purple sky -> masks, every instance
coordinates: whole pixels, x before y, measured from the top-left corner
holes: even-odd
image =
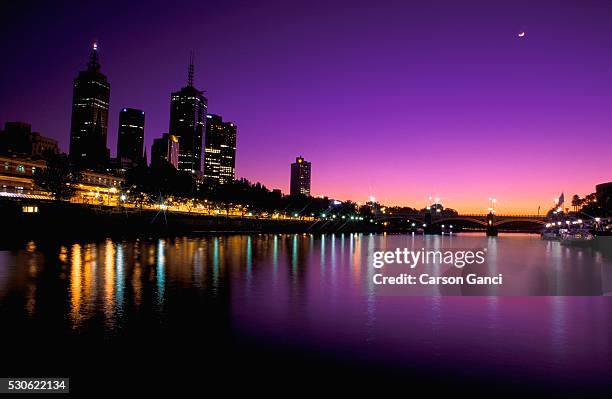
[[[383,203],[424,206],[428,196],[439,196],[445,205],[465,211],[484,212],[490,196],[498,197],[498,212],[533,212],[550,207],[554,196],[593,192],[595,184],[612,179],[612,1],[452,1],[342,2],[314,1],[180,2],[108,2],[80,5],[63,2],[45,2],[1,6],[0,121],[19,120],[31,122],[35,130],[58,139],[63,150],[68,150],[72,80],[85,65],[93,38],[99,42],[102,69],[111,83],[109,146],[115,154],[119,110],[125,106],[146,110],[146,144],[168,129],[170,92],[185,85],[189,50],[195,50],[197,87],[206,90],[210,111],[238,124],[237,175],[288,191],[289,165],[298,154],[313,162],[313,193],[364,202],[371,194]]]

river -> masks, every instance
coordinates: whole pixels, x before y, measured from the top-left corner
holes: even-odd
[[[14,350],[4,357],[2,375],[67,375],[73,378],[72,386],[110,378],[125,379],[137,370],[175,382],[191,378],[204,368],[210,378],[234,372],[257,382],[270,375],[303,381],[300,376],[364,384],[370,377],[392,382],[401,377],[425,385],[443,380],[483,390],[502,384],[509,393],[524,387],[549,394],[551,386],[563,392],[601,392],[610,388],[612,365],[612,300],[607,294],[611,293],[612,257],[609,251],[595,248],[570,248],[526,234],[431,236],[350,234],[322,235],[271,234],[267,235],[235,235],[68,242],[30,242],[0,251],[0,321],[3,341]],[[383,292],[373,285],[372,251],[397,248],[487,248],[487,261],[477,273],[504,274],[504,286],[433,288],[425,292]]]

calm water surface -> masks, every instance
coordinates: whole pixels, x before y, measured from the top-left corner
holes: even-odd
[[[511,235],[489,238],[482,235],[416,237],[400,235],[242,235],[63,243],[30,242],[19,247],[0,251],[0,319],[3,341],[29,348],[9,358],[1,371],[14,375],[35,368],[42,373],[57,370],[76,376],[89,367],[108,372],[99,362],[113,362],[118,369],[154,364],[165,369],[179,367],[187,356],[221,365],[227,357],[236,368],[239,363],[277,372],[285,363],[333,366],[337,373],[379,372],[383,374],[408,372],[431,379],[442,377],[477,384],[484,382],[546,386],[602,392],[609,388],[612,371],[612,299],[604,294],[611,292],[612,258],[609,252],[588,248],[567,248],[531,235]],[[381,296],[371,284],[371,256],[373,249],[395,248],[488,248],[487,264],[480,272],[503,273],[511,290],[460,288],[427,296]],[[541,296],[503,296],[519,288],[521,293]],[[474,296],[485,293],[502,296]]]

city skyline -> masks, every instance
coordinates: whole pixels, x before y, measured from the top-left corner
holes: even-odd
[[[390,3],[385,7],[373,8],[291,4],[272,12],[272,4],[260,9],[250,5],[232,6],[232,20],[219,18],[235,30],[220,31],[215,18],[228,14],[226,7],[202,8],[186,4],[212,24],[193,39],[185,39],[194,32],[187,27],[165,41],[152,29],[162,16],[176,22],[176,7],[169,13],[158,3],[140,11],[146,16],[135,29],[114,31],[105,11],[93,19],[80,37],[70,37],[59,21],[42,18],[46,5],[33,18],[49,29],[48,37],[28,33],[21,42],[27,51],[13,54],[14,64],[2,66],[4,77],[0,121],[24,120],[44,135],[57,139],[66,153],[69,134],[70,83],[76,71],[82,70],[93,37],[98,39],[104,72],[113,88],[110,104],[107,145],[115,156],[119,110],[128,106],[147,112],[146,148],[168,128],[168,95],[183,85],[188,52],[194,48],[198,73],[195,86],[206,90],[211,113],[220,114],[240,126],[236,171],[239,176],[289,192],[288,164],[300,153],[315,164],[313,194],[365,202],[372,195],[382,203],[424,207],[429,196],[439,197],[444,205],[467,212],[486,210],[488,197],[496,196],[499,211],[535,212],[539,205],[545,211],[560,192],[586,194],[597,184],[610,180],[612,162],[607,154],[612,126],[609,69],[609,27],[604,23],[611,6],[594,3],[556,5],[545,2],[527,9],[527,1],[485,6],[480,1],[457,6],[445,2],[417,7]],[[32,65],[41,65],[39,57],[46,60],[44,77],[32,73]],[[429,25],[419,22],[417,16],[429,13],[439,21]],[[14,24],[26,13],[13,6]],[[205,33],[211,38],[205,47],[198,43]],[[321,14],[316,31],[308,23]],[[34,92],[45,107],[33,106]],[[251,22],[249,15],[262,16],[263,21]],[[255,33],[254,41],[243,40],[246,35]],[[125,19],[137,11],[128,7]],[[280,28],[287,38],[273,33]],[[563,6],[565,13],[553,12]]]

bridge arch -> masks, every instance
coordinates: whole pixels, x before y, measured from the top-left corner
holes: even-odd
[[[541,215],[495,215],[491,227],[498,227],[513,223],[518,223],[530,225],[542,226],[546,225],[545,217]],[[431,225],[437,225],[448,223],[468,223],[483,227],[488,227],[488,215],[472,214],[467,215],[445,216],[440,216],[432,215]],[[401,215],[398,214],[394,215],[385,215],[381,217],[377,217],[376,220],[386,221],[397,220],[401,221],[403,220],[413,222],[420,224],[425,223],[426,218],[424,214],[407,214]]]
[[[463,217],[460,216],[456,217],[449,217],[438,219],[436,219],[432,221],[432,225],[440,224],[450,222],[467,222],[476,224],[482,226],[486,227],[487,225],[486,221],[471,217]]]
[[[507,219],[502,219],[495,222],[493,224],[494,227],[498,227],[504,225],[504,224],[515,223],[520,223],[535,224],[540,226],[544,226],[546,225],[546,221],[538,219],[516,218],[509,218]]]

